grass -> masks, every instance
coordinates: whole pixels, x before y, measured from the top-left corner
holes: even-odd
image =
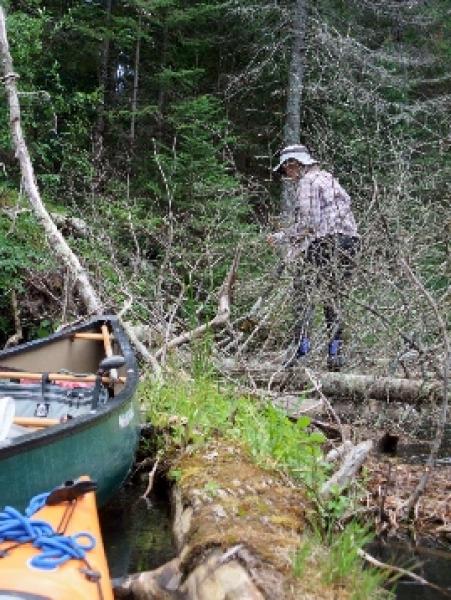
[[[281,410],[270,405],[263,405],[248,397],[235,395],[232,389],[220,387],[208,374],[193,380],[170,382],[158,388],[151,384],[144,382],[141,387],[140,396],[147,408],[148,419],[158,428],[170,431],[171,443],[178,447],[203,444],[210,438],[219,433],[224,437],[236,440],[243,444],[258,464],[281,470],[297,480],[316,488],[325,480],[328,471],[323,459],[321,447],[325,440],[323,434],[309,431],[310,419],[304,416],[296,422],[290,421]],[[166,438],[163,443],[168,444]]]
[[[275,469],[284,473],[297,483],[309,489],[312,499],[331,471],[324,461],[321,447],[325,440],[322,434],[309,431],[310,418],[304,417],[295,422],[290,421],[281,410],[249,397],[237,394],[231,386],[220,385],[208,365],[198,358],[194,365],[195,378],[173,379],[160,386],[148,381],[141,383],[140,396],[147,410],[147,417],[161,433],[160,446],[180,454],[189,446],[191,450],[205,446],[212,440],[218,438],[235,441],[245,448],[255,463],[265,468]],[[337,493],[325,506],[318,507],[317,515],[312,517],[319,529],[304,533],[292,561],[293,576],[300,590],[304,584],[304,580],[315,579],[320,589],[342,590],[333,598],[356,600],[388,598],[391,594],[382,588],[384,575],[373,569],[364,569],[356,550],[370,541],[369,532],[353,522],[340,533],[333,533],[335,524],[343,508],[349,507],[349,499]],[[214,497],[220,484],[210,479],[204,484],[204,492]],[[180,481],[185,473],[174,468],[171,473],[175,480]]]
[[[380,600],[392,598],[392,593],[383,587],[387,577],[386,573],[370,568],[365,568],[362,560],[357,551],[371,541],[372,535],[367,529],[358,523],[352,522],[345,527],[341,532],[330,537],[326,544],[318,532],[305,536],[293,558],[293,573],[296,578],[309,580],[311,585],[315,579],[317,586],[322,584],[330,589],[340,589],[349,591],[346,597],[350,600]]]

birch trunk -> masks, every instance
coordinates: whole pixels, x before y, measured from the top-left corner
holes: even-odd
[[[5,12],[0,5],[0,54],[2,62],[6,92],[8,100],[10,116],[10,127],[16,156],[19,161],[24,188],[30,202],[33,211],[38,221],[44,229],[46,237],[50,247],[57,257],[67,267],[84,302],[88,313],[101,313],[103,308],[102,302],[93,287],[86,271],[68,245],[47,211],[42,201],[35,177],[33,168],[22,130],[20,107],[16,86],[17,75],[14,71],[7,36]]]

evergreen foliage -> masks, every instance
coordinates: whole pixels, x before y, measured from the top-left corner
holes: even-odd
[[[178,297],[191,298],[175,309],[174,328],[184,328],[188,312],[201,322],[215,311],[215,292],[227,271],[237,244],[244,246],[240,303],[251,306],[255,299],[244,281],[251,273],[255,283],[275,262],[264,246],[262,231],[278,209],[278,188],[269,175],[282,136],[290,42],[291,4],[251,0],[235,1],[134,0],[128,3],[40,0],[10,1],[8,27],[15,67],[20,75],[20,90],[25,133],[43,196],[59,210],[87,221],[89,237],[71,239],[112,308],[119,308],[127,297],[135,298],[131,317],[154,322],[167,317]],[[451,49],[446,5],[442,2],[397,4],[322,0],[310,8],[301,138],[324,163],[338,174],[350,192],[371,254],[374,244],[386,245],[374,220],[375,185],[379,192],[377,210],[408,255],[412,255],[429,288],[443,293],[447,286],[448,226],[441,226],[449,200],[449,60]],[[10,148],[6,102],[0,104],[0,156],[4,189],[19,189],[18,169]],[[397,251],[395,243],[392,252],[379,248],[371,256],[373,266],[383,251],[385,264],[390,264]],[[31,270],[24,267],[10,282],[15,287]],[[385,286],[375,278],[372,283],[374,295]],[[3,273],[8,274],[8,258],[1,258]],[[0,302],[9,305],[7,287]]]

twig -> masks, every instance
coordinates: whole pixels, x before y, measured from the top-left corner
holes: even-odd
[[[321,399],[328,410],[334,418],[338,426],[343,443],[346,441],[346,436],[340,419],[338,415],[327,398],[323,393],[320,385],[308,368],[305,367],[304,370],[307,376],[311,382],[315,389],[319,394]]]
[[[380,561],[361,549],[357,549],[357,554],[369,563],[379,568],[392,571],[408,577],[416,582],[429,587],[441,593],[446,597],[451,598],[451,594],[446,590],[432,583],[420,576],[408,570],[392,565],[387,564]]]
[[[146,489],[144,493],[140,498],[147,500],[149,494],[151,493],[153,486],[155,474],[161,457],[158,455],[151,471],[149,472],[148,477],[148,484]]]
[[[443,400],[438,422],[435,436],[428,459],[426,463],[424,472],[417,486],[410,496],[406,506],[407,512],[411,517],[415,506],[421,496],[424,492],[430,477],[431,472],[435,464],[438,452],[442,443],[447,418],[448,404],[448,383],[450,356],[450,346],[447,331],[447,326],[442,316],[434,299],[415,274],[403,257],[400,261],[406,272],[414,284],[426,298],[434,313],[438,324],[442,333],[445,352],[443,371]]]
[[[171,313],[167,322],[165,335],[164,340],[164,344],[162,348],[161,361],[162,364],[166,361],[166,351],[169,340],[170,332],[175,318],[177,313],[181,306],[185,297],[185,285],[182,283],[178,297],[173,306]]]
[[[179,346],[184,343],[191,341],[196,338],[209,329],[218,327],[225,324],[229,318],[230,314],[230,298],[234,284],[240,256],[240,247],[236,252],[232,265],[226,278],[224,281],[220,292],[217,312],[214,318],[207,323],[201,325],[193,330],[187,331],[172,339],[155,353],[155,358],[160,358],[164,353],[168,349]]]
[[[383,488],[381,496],[381,499],[379,511],[379,518],[382,523],[382,519],[383,520],[385,512],[385,502],[388,491],[389,486],[391,477],[391,467],[392,465],[390,461],[388,464],[388,469],[387,480]]]

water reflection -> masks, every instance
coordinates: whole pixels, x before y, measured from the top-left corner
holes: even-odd
[[[396,565],[414,572],[428,581],[451,591],[451,553],[446,551],[432,548],[413,548],[407,545],[394,543],[385,544],[379,543],[374,543],[367,549],[371,554],[386,563]],[[396,588],[396,600],[438,600],[446,597],[437,591],[404,578],[398,581]]]
[[[140,486],[124,486],[112,501],[100,510],[100,522],[111,578],[118,578],[139,571],[151,570],[161,565],[174,557],[175,553],[172,540],[169,506],[167,497],[153,493],[147,503],[139,496],[144,493],[146,485]]]

